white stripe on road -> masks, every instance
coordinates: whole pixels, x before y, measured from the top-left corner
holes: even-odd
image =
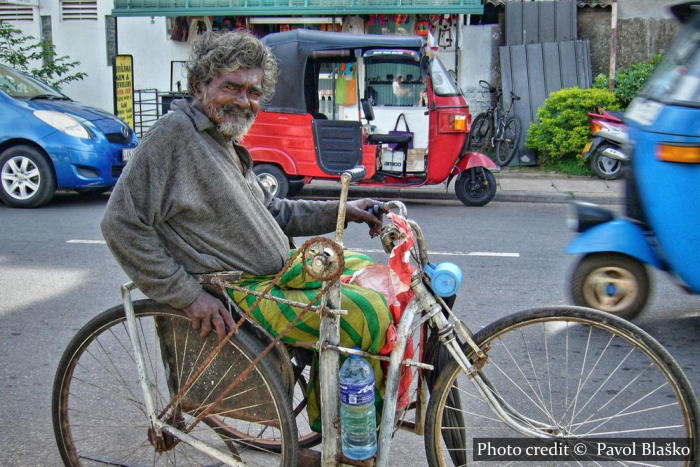
[[[443,251],[429,251],[428,254],[435,256],[469,256],[492,257],[505,257],[520,258],[520,253],[504,252],[473,252],[457,251],[453,252]],[[92,240],[73,239],[65,241],[66,243],[73,244],[96,244],[103,245],[107,243],[103,240]],[[384,249],[364,249],[348,248],[354,251],[361,253],[384,253]]]
[[[507,257],[520,258],[520,253],[502,252],[473,252],[457,251],[453,252],[441,251],[428,251],[428,255],[443,256],[471,256],[494,257]],[[360,249],[349,247],[348,249],[361,253],[384,253],[384,249]]]

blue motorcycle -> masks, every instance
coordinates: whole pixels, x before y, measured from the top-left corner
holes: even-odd
[[[685,24],[647,85],[629,106],[624,118],[629,132],[631,161],[625,172],[626,184],[625,216],[617,217],[609,210],[587,203],[574,203],[568,219],[573,230],[580,233],[568,246],[567,253],[581,255],[570,278],[570,293],[575,304],[600,309],[630,320],[642,310],[649,299],[650,285],[647,265],[670,273],[687,292],[700,294],[700,2],[696,1],[670,7],[675,16]]]

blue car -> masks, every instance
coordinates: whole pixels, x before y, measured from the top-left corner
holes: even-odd
[[[77,103],[46,84],[11,68],[0,65],[0,199],[10,207],[33,208],[49,203],[57,189],[69,189],[87,193],[97,193],[109,190],[116,182],[131,153],[138,143],[138,138],[130,127],[112,114]]]

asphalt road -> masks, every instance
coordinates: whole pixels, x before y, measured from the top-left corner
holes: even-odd
[[[50,408],[51,383],[60,355],[74,333],[98,312],[119,303],[119,286],[127,280],[101,241],[98,225],[106,199],[85,200],[72,195],[60,195],[53,203],[39,210],[12,210],[0,204],[0,344],[2,409],[0,413],[1,465],[55,465],[60,463],[53,436]],[[433,261],[453,261],[463,269],[465,278],[456,306],[456,312],[475,330],[496,319],[518,310],[546,305],[569,303],[566,291],[567,274],[575,259],[564,254],[565,245],[573,235],[565,229],[565,205],[493,202],[484,208],[466,208],[456,202],[409,203],[409,215],[423,227]],[[665,345],[682,366],[695,388],[700,388],[700,374],[697,370],[698,341],[700,298],[687,296],[664,275],[653,273],[654,295],[651,306],[635,321]],[[424,464],[422,442],[413,435],[401,434],[392,448],[398,463]],[[369,239],[364,226],[352,225],[346,234],[346,247],[368,252],[379,260],[386,260],[378,241]]]

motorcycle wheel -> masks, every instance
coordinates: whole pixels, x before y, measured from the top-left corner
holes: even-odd
[[[459,177],[455,183],[455,193],[459,200],[466,206],[483,206],[490,202],[494,197],[496,192],[496,181],[494,176],[489,170],[482,167],[475,167],[461,172]]]
[[[637,316],[643,309],[647,302],[650,294],[650,282],[645,266],[637,260],[626,255],[607,253],[597,253],[584,256],[575,267],[570,280],[570,294],[575,305],[593,308],[610,313],[622,318],[630,320]]]
[[[620,178],[623,172],[623,166],[622,161],[603,155],[603,151],[612,146],[603,145],[598,148],[591,160],[591,168],[596,175],[602,179],[608,180],[612,180]]]

